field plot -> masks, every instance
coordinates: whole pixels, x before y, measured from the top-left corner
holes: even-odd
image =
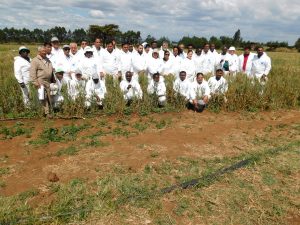
[[[264,113],[222,113],[218,114],[206,112],[201,114],[191,112],[155,114],[147,117],[130,116],[116,117],[108,117],[104,116],[85,120],[28,120],[1,122],[0,169],[0,224],[130,224],[299,224],[300,220],[299,210],[300,142],[300,112],[295,110]],[[208,175],[247,158],[252,159],[251,163],[239,169],[214,177]],[[161,189],[200,177],[204,177],[195,186],[186,189],[176,188],[173,192],[162,194]]]

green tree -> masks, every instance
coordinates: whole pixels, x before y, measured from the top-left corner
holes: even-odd
[[[298,39],[295,43],[295,47],[300,53],[300,38],[298,38]]]
[[[90,25],[87,33],[90,39],[93,40],[98,37],[102,39],[104,44],[106,44],[107,40],[113,38],[120,32],[119,30],[119,26],[114,24],[108,24],[103,26],[95,25]]]
[[[239,47],[242,41],[240,29],[238,29],[235,33],[233,37],[233,40],[232,45],[233,45],[237,47]]]

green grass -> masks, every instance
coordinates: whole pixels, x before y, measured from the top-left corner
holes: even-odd
[[[77,147],[73,146],[69,146],[69,147],[62,149],[60,149],[60,150],[56,152],[56,156],[69,155],[76,155],[79,151],[79,149]]]

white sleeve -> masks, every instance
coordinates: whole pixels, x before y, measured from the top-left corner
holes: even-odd
[[[89,98],[92,96],[92,91],[91,82],[94,82],[91,80],[89,80],[86,85],[86,97]]]
[[[18,82],[18,83],[22,83],[24,82],[23,79],[21,68],[22,66],[20,60],[16,59],[18,60],[15,60],[14,65],[14,74]]]
[[[125,95],[128,91],[127,87],[128,88],[127,82],[123,81],[121,81],[120,86],[121,91],[122,91]]]
[[[266,57],[266,67],[264,73],[266,75],[268,75],[271,69],[271,61],[270,57]]]
[[[205,91],[204,96],[210,96],[210,89],[208,85],[208,83],[207,83],[203,86],[205,87]]]
[[[147,92],[150,94],[154,94],[154,88],[153,81],[151,81],[148,86],[147,88]]]
[[[195,100],[196,98],[196,94],[195,89],[193,84],[191,84],[189,90],[189,94],[188,95],[190,100]]]

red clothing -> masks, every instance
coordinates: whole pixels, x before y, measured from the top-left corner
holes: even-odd
[[[249,55],[250,54],[244,54],[244,59],[242,69],[244,72],[246,69],[247,62]]]

